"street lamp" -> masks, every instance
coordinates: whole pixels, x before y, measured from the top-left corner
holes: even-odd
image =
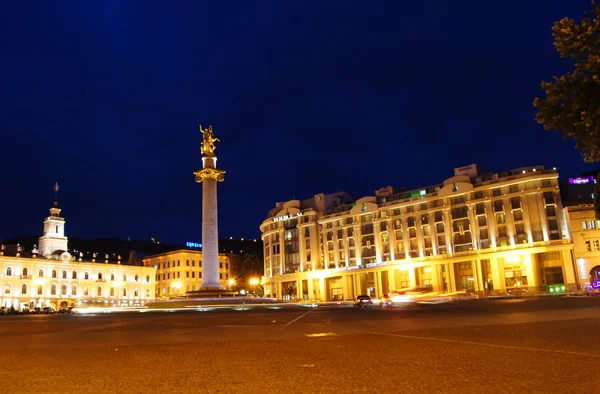
[[[233,279],[229,279],[228,281],[228,285],[230,289],[231,291],[231,289],[235,284],[235,279],[231,278]]]
[[[256,296],[256,285],[260,284],[259,283],[259,279],[255,278],[251,278],[249,282],[249,284],[253,286],[253,292]]]

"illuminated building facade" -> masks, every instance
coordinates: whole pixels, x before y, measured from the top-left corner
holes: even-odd
[[[597,174],[588,174],[573,178],[569,178],[561,185],[561,189],[572,235],[574,248],[574,255],[576,263],[578,279],[582,288],[600,290],[600,222],[596,217],[593,202]]]
[[[145,267],[151,267],[156,270],[156,297],[166,297],[182,295],[189,291],[196,291],[200,290],[203,278],[202,273],[202,251],[183,249],[170,252],[149,256],[142,260]],[[220,283],[224,289],[228,287],[233,262],[239,256],[232,254],[219,253],[218,257],[217,276]]]
[[[11,249],[3,245],[0,254],[0,306],[13,307],[18,310],[49,306],[56,308],[71,306],[126,306],[143,305],[154,298],[154,284],[155,272],[153,268],[98,262],[85,262],[72,256],[67,250],[67,239],[64,235],[64,218],[60,217],[60,210],[56,201],[50,210],[51,214],[44,222],[44,235],[39,239],[40,250],[34,249],[30,254],[17,247],[12,254]]]
[[[281,299],[348,300],[362,294],[377,296],[398,289],[417,286],[430,286],[439,293],[449,293],[465,289],[480,295],[499,294],[510,292],[543,292],[556,287],[561,291],[576,291],[578,287],[572,254],[573,245],[561,199],[557,170],[546,170],[541,166],[524,168],[498,173],[487,173],[475,164],[455,169],[455,175],[440,184],[411,191],[399,191],[391,187],[378,190],[375,195],[353,200],[347,193],[319,194],[307,200],[294,200],[276,204],[260,227],[264,245],[265,279],[265,294]]]

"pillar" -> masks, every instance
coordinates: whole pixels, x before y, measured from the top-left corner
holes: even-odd
[[[576,275],[575,271],[573,258],[570,250],[563,250],[561,252],[563,264],[563,271],[564,275],[563,276],[565,283],[566,291],[571,292],[578,291],[578,282],[575,275]]]
[[[492,279],[493,291],[501,291],[506,289],[506,285],[504,277],[501,273],[498,258],[490,258],[490,264]]]
[[[202,158],[203,164],[203,169],[196,172],[196,182],[203,182],[202,221],[202,241],[203,245],[202,268],[202,280],[201,289],[206,290],[222,290],[223,288],[219,280],[218,263],[218,223],[217,200],[217,181],[222,181],[224,178],[224,171],[216,170],[216,164],[217,158],[213,156],[206,156]]]
[[[524,263],[527,277],[528,287],[530,291],[538,291],[539,282],[537,279],[537,275],[536,265],[532,258],[531,253],[525,253],[524,256]]]
[[[448,292],[452,292],[450,293],[456,292],[456,280],[455,276],[454,263],[448,263],[446,267],[446,278],[448,285]]]
[[[392,291],[396,290],[395,275],[395,270],[392,268],[388,270],[388,280],[390,291]]]
[[[412,287],[416,287],[417,285],[416,280],[416,276],[415,271],[417,268],[412,267],[410,268],[409,269],[409,276],[410,286]]]
[[[319,299],[321,301],[326,301],[329,295],[325,294],[325,278],[321,277],[319,280],[319,290],[320,294]]]

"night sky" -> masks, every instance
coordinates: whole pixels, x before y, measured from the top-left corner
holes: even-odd
[[[558,167],[564,177],[596,168],[583,162],[572,141],[564,141],[558,133],[546,131],[534,121],[533,98],[540,93],[540,81],[570,70],[570,61],[560,59],[552,44],[551,25],[564,16],[578,18],[591,8],[589,0],[433,1],[330,1],[312,2],[266,1],[249,2],[153,1],[3,2],[0,27],[0,166],[2,170],[0,238],[42,234],[42,222],[53,202],[52,186],[58,181],[68,237],[162,238],[167,244],[201,240],[201,185],[195,183],[193,172],[201,167],[199,123],[212,126],[222,142],[217,145],[218,166],[227,171],[225,182],[218,185],[220,237],[260,238],[259,225],[276,202],[344,190],[356,198],[374,194],[374,190],[389,185],[411,189],[438,183],[453,175],[453,168],[477,162],[492,172],[536,164]]]

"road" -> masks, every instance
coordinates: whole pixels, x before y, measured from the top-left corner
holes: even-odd
[[[598,392],[598,372],[600,365],[600,297],[530,300],[474,301],[443,306],[431,306],[409,310],[287,307],[282,309],[226,310],[207,312],[114,314],[104,315],[0,316],[1,392],[89,393],[96,392],[129,393],[165,392],[184,393],[269,393],[273,392],[302,393],[400,392],[411,393],[505,393],[509,392],[580,393]]]

